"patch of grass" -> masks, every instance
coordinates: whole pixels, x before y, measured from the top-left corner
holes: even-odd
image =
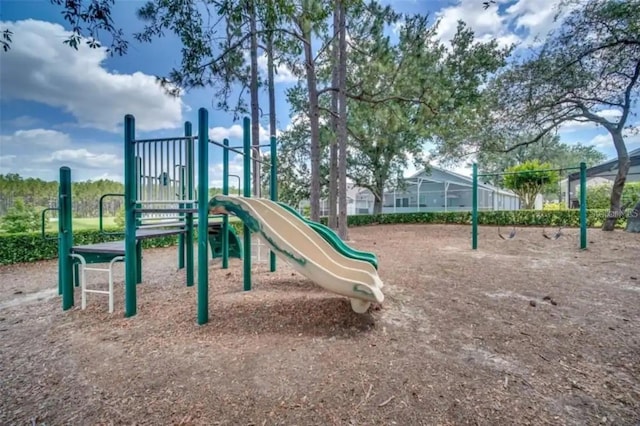
[[[74,218],[72,225],[74,231],[84,230],[99,229],[99,220],[98,216],[93,218]],[[111,228],[116,227],[115,221],[115,217],[103,217],[103,226],[106,228]],[[57,232],[58,227],[58,223],[56,219],[51,220],[47,223],[46,230],[48,232]]]

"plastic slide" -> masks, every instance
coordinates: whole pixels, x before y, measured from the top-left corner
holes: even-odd
[[[324,239],[302,219],[273,201],[262,199],[217,195],[210,200],[209,206],[212,213],[233,214],[241,219],[252,232],[260,233],[263,239],[276,254],[303,275],[327,290],[349,298],[353,310],[358,313],[365,313],[373,302],[382,303],[385,298],[381,290],[383,284],[375,268],[370,262],[345,256]]]
[[[374,253],[357,250],[349,246],[330,228],[322,224],[305,218],[292,207],[282,202],[277,202],[277,204],[284,208],[299,218],[307,224],[338,251],[345,256],[355,259],[359,259],[371,263],[377,270],[378,264],[377,256]]]

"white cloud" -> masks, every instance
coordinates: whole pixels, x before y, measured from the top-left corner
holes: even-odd
[[[41,148],[50,149],[62,148],[71,145],[71,140],[68,134],[53,130],[37,128],[38,129],[19,130],[10,135],[0,135],[0,141],[3,151],[16,149],[33,155],[41,152]],[[35,153],[32,149],[38,148]]]
[[[209,129],[209,137],[217,142],[222,142],[222,140],[226,138],[232,141],[242,141],[243,135],[243,130],[242,125],[234,124],[229,127],[220,127],[222,126],[214,127]],[[259,137],[260,143],[268,143],[270,139],[268,129],[267,129],[261,125],[259,127]],[[276,130],[276,136],[280,134],[280,130]]]
[[[437,33],[443,42],[449,42],[455,34],[459,20],[464,21],[474,32],[477,39],[485,42],[495,38],[501,46],[506,46],[511,44],[532,45],[536,43],[536,37],[543,38],[550,31],[559,26],[562,19],[554,20],[555,15],[562,0],[519,0],[504,9],[507,0],[498,0],[497,4],[485,9],[482,1],[472,0],[459,0],[453,5],[442,9],[435,14],[441,21]],[[567,6],[563,11],[562,16],[569,12],[571,6]]]
[[[122,164],[120,143],[97,143],[93,141],[81,140],[72,140],[69,135],[55,130],[43,129],[33,129],[29,130],[20,130],[8,135],[0,135],[1,154],[0,159],[0,173],[18,173],[24,176],[30,176],[48,180],[57,180],[59,168],[63,166],[71,167],[74,180],[98,179],[105,176],[118,177],[121,182]]]
[[[598,134],[591,138],[587,145],[591,145],[604,150],[608,150],[615,151],[612,138],[610,134],[606,133],[602,134]],[[633,133],[624,135],[624,140],[628,151],[632,150],[640,146],[640,134],[636,133]]]
[[[37,118],[30,116],[26,115],[22,115],[10,120],[3,121],[3,125],[4,124],[11,126],[15,128],[27,128],[36,126],[41,124],[41,120]]]
[[[5,100],[17,99],[33,101],[64,109],[75,117],[81,127],[88,127],[117,132],[125,114],[135,114],[137,129],[145,131],[179,127],[182,121],[182,99],[167,96],[155,81],[155,77],[141,72],[130,74],[111,73],[102,67],[107,55],[104,49],[91,49],[83,43],[77,51],[62,43],[70,33],[58,24],[30,19],[16,22],[0,22],[1,27],[12,31],[15,37],[10,51],[3,53],[0,68],[0,82]]]
[[[274,83],[294,83],[298,81],[298,79],[288,67],[284,65],[280,65],[276,64],[274,72]],[[258,68],[261,74],[266,78],[268,69],[267,66],[267,57],[264,53],[258,57]]]
[[[592,130],[600,128],[595,122],[591,121],[577,121],[569,121],[564,123],[559,126],[559,130],[563,132],[571,132],[581,130]],[[620,110],[612,109],[607,109],[596,112],[597,115],[611,121],[615,122],[620,118],[621,114]]]
[[[499,38],[501,42],[516,41],[520,38],[510,33],[507,27],[507,18],[499,14],[499,8],[495,6],[485,9],[481,1],[471,0],[459,0],[456,5],[444,8],[437,12],[435,15],[440,21],[437,31],[438,37],[444,42],[449,42],[455,35],[459,19],[463,21],[474,31],[476,36],[480,39],[485,38]]]
[[[77,149],[67,149],[55,151],[47,157],[37,160],[40,162],[52,163],[59,162],[63,162],[73,164],[78,164],[94,168],[106,168],[115,167],[122,164],[122,160],[113,154],[91,152],[83,148]]]

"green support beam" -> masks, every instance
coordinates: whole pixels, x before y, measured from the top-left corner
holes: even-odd
[[[222,233],[222,269],[228,269],[229,263],[229,238],[228,234],[229,224],[228,214],[223,216]],[[222,189],[223,195],[229,195],[229,149],[227,149],[229,145],[229,140],[225,138],[223,141],[224,148],[223,149],[223,185]]]
[[[124,130],[124,151],[125,211],[125,317],[130,317],[136,315],[137,311],[137,302],[136,287],[138,276],[138,257],[136,237],[136,162],[134,145],[135,137],[135,120],[133,115],[129,114],[125,116]]]
[[[71,171],[69,167],[60,167],[59,199],[58,203],[59,209],[58,228],[59,226],[59,288],[62,294],[62,306],[63,310],[69,310],[74,304],[73,272],[73,263],[71,260],[70,254],[73,244],[72,213],[72,204]]]
[[[580,166],[580,249],[587,249],[587,202],[586,195],[587,197],[586,176],[586,163],[581,161]]]
[[[198,226],[198,280],[197,303],[197,322],[201,325],[208,322],[208,240],[208,150],[209,146],[208,139],[209,126],[208,111],[204,108],[200,108],[198,112]]]
[[[194,226],[193,213],[189,211],[186,215],[186,233],[185,237],[186,265],[186,276],[187,286],[194,286]],[[194,200],[194,183],[193,179],[194,155],[194,139],[187,140],[186,149],[186,170],[183,171],[186,175],[187,188],[187,200]],[[190,134],[191,132],[191,123],[188,123],[188,128]]]
[[[270,142],[270,194],[271,200],[275,202],[278,200],[277,189],[277,160],[276,137],[271,135]],[[276,256],[274,252],[270,250],[270,271],[275,273],[276,269]]]
[[[243,159],[243,186],[244,188],[243,193],[244,197],[251,198],[251,146],[250,123],[250,119],[246,116],[243,121],[243,150],[244,154]],[[243,228],[244,240],[243,278],[243,288],[245,292],[251,290],[251,232],[249,226],[245,223]]]
[[[478,199],[477,193],[478,185],[478,172],[477,165],[475,162],[472,167],[472,232],[472,249],[475,250],[477,249],[478,241]]]

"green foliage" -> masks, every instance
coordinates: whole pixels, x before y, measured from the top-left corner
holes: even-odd
[[[16,198],[14,201],[14,205],[10,208],[5,216],[1,218],[1,226],[2,230],[8,233],[19,233],[39,230],[41,225],[40,220],[40,216],[34,207],[30,206],[27,206],[22,198]]]
[[[115,216],[114,221],[118,228],[123,229],[124,229],[125,225],[125,209],[123,204],[117,211]]]
[[[579,227],[579,210],[548,210],[482,211],[478,213],[479,224],[487,226],[498,225]],[[0,235],[0,264],[27,262],[57,258],[57,234],[48,234],[44,240],[39,233],[21,233],[23,234]],[[361,215],[348,216],[348,225],[352,227],[383,224],[454,224],[471,225],[471,212],[420,212],[412,213]],[[94,230],[85,230],[74,232],[74,244],[78,245],[120,240],[123,236],[117,234],[121,229],[105,229],[107,233],[113,232],[117,235],[110,235]],[[177,235],[154,239],[146,239],[142,241],[144,248],[173,246],[177,244]],[[599,209],[589,209],[587,213],[587,226],[592,227],[601,226],[609,211]],[[229,225],[234,228],[238,236],[243,234],[243,223],[238,220],[230,220]],[[326,225],[328,219],[324,217],[319,221]],[[622,222],[617,225],[623,228],[626,223]],[[193,234],[197,241],[197,233]]]
[[[606,160],[606,156],[594,147],[579,144],[569,145],[560,142],[560,137],[556,135],[546,135],[534,144],[520,145],[508,152],[504,152],[505,147],[496,144],[483,146],[478,156],[477,161],[479,169],[486,173],[498,173],[510,167],[532,160],[537,160],[543,163],[550,163],[553,168],[561,169],[579,166],[580,162],[585,162],[588,168]],[[502,176],[490,176],[483,180],[497,186],[502,186]],[[522,136],[515,144],[526,141],[531,138]]]
[[[58,242],[57,233],[48,233],[44,239],[40,233],[29,232],[4,235],[0,234],[0,265],[51,259],[58,258]],[[123,237],[122,228],[105,228],[104,233],[100,233],[97,229],[74,231],[74,245],[82,245],[121,240]],[[177,245],[178,237],[175,235],[142,240],[143,248],[169,247]],[[229,220],[229,226],[233,228],[239,236],[243,234],[243,223],[238,220]],[[197,230],[194,234],[195,241],[197,241]]]
[[[526,226],[547,226],[580,227],[579,210],[575,209],[565,210],[527,210],[505,211],[478,211],[479,224],[487,226],[505,225]],[[384,224],[456,224],[471,225],[471,212],[418,212],[413,213],[378,214],[370,215],[354,215],[348,217],[348,226],[360,226]],[[601,226],[609,211],[592,209],[587,211],[587,227],[597,227]],[[327,218],[323,217],[320,222],[326,225]],[[625,227],[622,222],[618,227]]]
[[[556,184],[558,180],[558,173],[555,171],[541,171],[552,167],[550,163],[541,163],[537,160],[532,160],[509,168],[504,172],[511,173],[503,176],[503,187],[511,190],[518,195],[525,209],[530,209],[534,207],[535,199],[538,194],[542,193],[545,188]]]
[[[25,178],[17,174],[10,173],[5,175],[0,174],[0,215],[5,214],[14,202],[17,197],[23,198],[26,205],[33,206],[56,206],[58,202],[58,181],[46,181],[36,178]],[[72,193],[73,213],[74,217],[98,217],[98,200],[105,193],[124,193],[123,183],[104,179],[94,181],[72,182]],[[105,215],[112,217],[124,201],[122,197],[115,196],[105,198],[103,205]],[[55,216],[56,212],[50,212],[50,216]]]
[[[587,186],[587,207],[590,209],[608,209],[610,206],[610,202],[612,187],[612,183],[604,183],[596,185]],[[640,201],[640,182],[631,182],[625,184],[623,191],[621,200],[623,206],[627,206],[627,208],[633,208],[638,201]]]
[[[566,203],[560,202],[547,202],[549,203],[544,203],[543,208],[543,210],[567,210]]]
[[[61,7],[60,13],[70,26],[72,33],[63,43],[77,50],[84,38],[84,43],[91,48],[98,48],[103,47],[99,40],[106,33],[111,39],[111,44],[105,48],[109,54],[123,55],[127,52],[128,44],[121,29],[114,26],[111,12],[116,0],[50,0],[50,4]],[[4,52],[9,51],[12,43],[12,31],[4,28],[0,43]]]

